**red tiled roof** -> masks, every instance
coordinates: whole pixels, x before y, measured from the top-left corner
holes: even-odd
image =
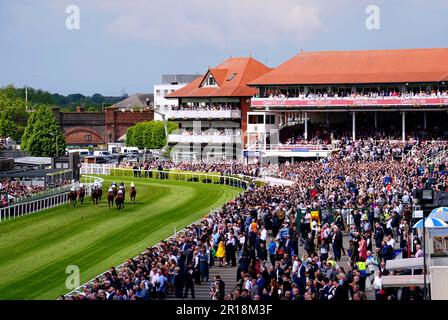
[[[218,84],[218,87],[201,87],[201,84],[209,72],[198,78],[184,87],[168,95],[167,98],[205,97],[251,97],[257,92],[256,88],[247,87],[247,83],[272,70],[252,57],[249,58],[229,58],[221,64],[214,68],[209,69],[209,71],[213,76]],[[235,73],[237,74],[230,80],[228,80],[230,76]]]
[[[249,83],[249,85],[318,84],[343,84],[366,83],[394,83],[417,82],[436,82],[448,80],[448,48],[437,48],[435,49],[413,49],[391,50],[343,51],[313,52],[302,52],[266,74]]]

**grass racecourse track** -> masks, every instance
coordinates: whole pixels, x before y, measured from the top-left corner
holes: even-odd
[[[129,194],[127,196],[124,210],[108,209],[105,191],[102,201],[98,207],[93,206],[91,198],[87,197],[83,205],[73,206],[69,204],[9,221],[0,224],[0,299],[55,299],[60,295],[69,292],[65,284],[67,278],[66,267],[74,264],[80,268],[80,285],[113,266],[116,266],[137,255],[147,247],[155,244],[173,234],[174,227],[178,230],[199,219],[215,208],[234,198],[242,190],[234,187],[196,182],[182,182],[135,178],[104,177],[103,191],[113,180],[117,182],[124,181],[128,190],[130,181],[135,181],[137,190],[136,204],[129,203]]]

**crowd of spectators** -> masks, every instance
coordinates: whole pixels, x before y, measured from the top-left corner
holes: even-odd
[[[4,207],[14,202],[15,199],[24,197],[28,197],[35,193],[43,191],[44,189],[43,187],[34,185],[26,185],[18,181],[7,179],[2,179],[0,183],[1,202],[1,206]]]
[[[220,111],[239,110],[239,103],[216,103],[208,104],[190,103],[188,104],[182,104],[178,106],[173,106],[172,109],[174,111]]]
[[[37,193],[45,191],[45,188],[41,185],[36,185],[25,183],[7,178],[3,178],[0,182],[0,207],[5,207],[12,204],[20,199],[31,197]],[[71,180],[59,180],[61,181],[56,181],[54,185],[48,186],[52,188],[59,187],[71,184]]]
[[[156,247],[149,248],[135,259],[130,259],[120,268],[112,268],[102,276],[83,288],[81,293],[69,296],[70,299],[133,300],[165,299],[167,295],[179,298],[195,297],[194,286],[209,281],[209,268],[236,267],[236,287],[226,285],[218,275],[210,284],[210,298],[218,300],[330,300],[339,301],[372,299],[383,300],[407,300],[422,299],[420,287],[397,289],[382,288],[381,277],[395,273],[386,269],[386,260],[393,259],[398,249],[406,257],[423,255],[421,247],[410,243],[412,194],[415,189],[429,184],[436,190],[448,190],[446,167],[447,157],[437,157],[448,148],[445,142],[407,144],[371,140],[340,144],[340,153],[321,161],[309,161],[290,164],[262,165],[258,163],[246,165],[235,163],[191,163],[149,162],[141,165],[143,169],[159,168],[258,176],[267,170],[282,178],[295,181],[292,186],[257,186],[253,184],[241,195]]]
[[[180,129],[180,133],[185,136],[191,136],[195,135],[206,136],[221,136],[230,135],[228,136],[240,135],[240,130],[229,129],[221,128],[214,128],[203,130],[194,129],[188,128],[184,128],[186,129]]]
[[[276,98],[282,99],[289,98],[294,98],[314,100],[327,99],[371,99],[394,98],[448,98],[448,90],[430,90],[432,91],[417,90],[402,92],[396,89],[386,89],[378,91],[376,90],[359,92],[343,91],[327,92],[323,91],[309,92],[309,93],[285,90],[280,90],[266,90],[262,97],[271,99]]]
[[[11,138],[9,137],[5,137],[7,138],[0,138],[0,150],[10,150],[12,147],[13,142]]]

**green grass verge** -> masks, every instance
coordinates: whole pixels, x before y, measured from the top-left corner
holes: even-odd
[[[66,205],[0,224],[0,299],[53,299],[68,292],[65,283],[67,276],[66,267],[73,264],[79,267],[81,284],[112,266],[115,266],[140,253],[146,248],[173,234],[174,227],[178,230],[199,219],[215,208],[234,198],[243,190],[223,185],[121,177],[109,177],[105,177],[104,187],[114,181],[124,181],[128,187],[131,180],[135,182],[138,191],[136,204],[125,203],[125,210],[109,209],[104,198],[99,206],[93,206],[90,196],[85,204],[76,206]]]

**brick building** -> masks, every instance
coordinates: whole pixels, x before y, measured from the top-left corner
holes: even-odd
[[[85,112],[82,107],[78,107],[76,112],[61,112],[59,108],[54,108],[54,113],[59,124],[63,129],[67,145],[74,145],[78,146],[89,145],[97,145],[118,142],[124,139],[127,128],[139,122],[146,121],[150,121],[154,119],[154,112],[146,108],[141,108],[139,111],[131,108],[120,108],[112,106],[113,107],[106,108],[104,112]]]

